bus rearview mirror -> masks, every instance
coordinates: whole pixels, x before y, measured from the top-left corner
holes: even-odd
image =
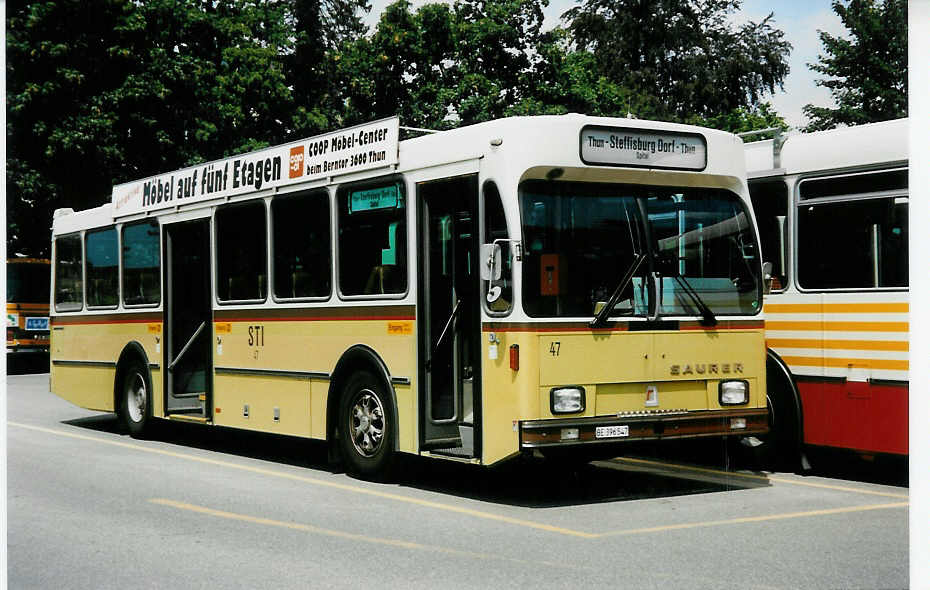
[[[481,260],[484,261],[481,265],[481,279],[487,281],[500,279],[502,272],[501,249],[499,244],[494,243],[490,244],[482,244],[480,251]]]
[[[772,274],[773,270],[773,262],[764,262],[762,266],[762,270],[764,290],[764,294],[769,294],[771,290],[772,286],[773,278]]]

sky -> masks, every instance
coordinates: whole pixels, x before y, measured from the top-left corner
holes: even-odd
[[[770,13],[774,13],[774,26],[784,31],[787,39],[793,46],[789,59],[790,72],[784,83],[784,89],[764,99],[773,104],[776,112],[785,118],[789,125],[796,128],[806,125],[807,121],[801,110],[806,103],[827,107],[835,106],[827,90],[815,85],[816,74],[809,69],[806,64],[815,63],[822,48],[817,31],[822,30],[837,36],[842,36],[846,33],[839,18],[832,10],[830,0],[782,0],[775,2],[768,0],[744,0],[740,13],[733,15],[735,22],[760,21]],[[545,29],[557,25],[561,14],[579,3],[575,0],[551,0],[545,12]],[[372,9],[366,20],[371,28],[376,24],[382,11],[393,0],[371,0]],[[430,0],[411,0],[415,9]]]

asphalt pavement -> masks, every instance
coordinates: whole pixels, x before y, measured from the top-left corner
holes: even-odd
[[[644,453],[567,470],[536,459],[517,460],[493,469],[410,457],[395,482],[380,484],[355,480],[328,462],[324,443],[188,424],[164,423],[148,441],[129,438],[112,415],[82,410],[48,393],[48,374],[8,376],[8,579],[10,588],[489,588],[493,587],[736,588],[906,588],[908,584],[908,489],[900,472],[864,477],[834,468],[803,475],[735,470],[722,450],[690,445],[685,453]]]

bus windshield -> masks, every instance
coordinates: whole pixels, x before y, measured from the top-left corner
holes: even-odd
[[[7,303],[43,303],[48,304],[50,299],[50,267],[48,263],[11,262],[7,264]]]
[[[704,305],[715,315],[756,314],[760,308],[761,286],[756,238],[745,206],[736,194],[720,189],[541,181],[527,181],[521,185],[520,198],[525,257],[523,268],[523,303],[528,316],[591,317],[599,312],[642,254],[650,259],[648,264],[640,264],[631,280],[627,282],[609,316],[647,316],[655,290],[647,280],[650,269],[658,275],[656,285],[660,292],[657,311],[660,316],[701,315]]]

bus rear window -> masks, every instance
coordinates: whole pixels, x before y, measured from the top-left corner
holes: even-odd
[[[83,262],[81,238],[80,234],[75,234],[58,238],[56,242],[55,255],[55,307],[57,311],[65,311],[80,310],[83,305]]]
[[[339,197],[339,285],[342,295],[373,295],[406,293],[407,281],[405,197],[400,183],[392,183],[387,185],[368,186],[341,191]]]
[[[160,300],[160,247],[158,222],[149,222],[124,226],[122,232],[123,268],[123,299],[125,305],[157,305]]]
[[[221,301],[265,301],[267,290],[266,249],[266,215],[264,201],[238,205],[234,205],[217,210],[215,218],[216,228],[217,289],[218,297]]]

